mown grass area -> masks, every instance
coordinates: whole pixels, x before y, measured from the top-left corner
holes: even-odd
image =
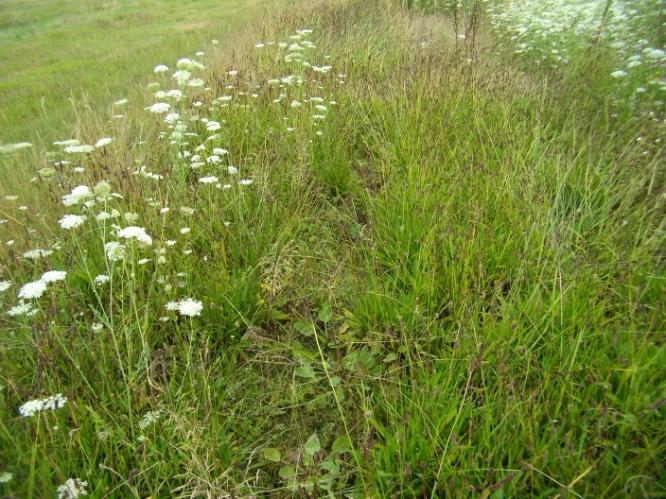
[[[91,497],[660,497],[664,492],[664,249],[663,123],[653,110],[617,103],[605,48],[578,52],[576,63],[559,69],[527,67],[497,45],[484,13],[470,33],[469,18],[402,8],[398,1],[331,0],[297,5],[261,21],[197,59],[179,62],[181,87],[172,78],[175,60],[155,59],[170,66],[139,105],[132,104],[122,121],[89,112],[59,138],[83,143],[19,149],[0,158],[9,174],[0,187],[0,360],[0,478],[0,492],[21,497],[46,497],[66,483],[73,498],[80,479]],[[60,394],[48,407],[39,400]]]
[[[137,95],[136,87],[144,83],[156,62],[170,60],[199,49],[213,38],[225,38],[242,29],[243,24],[260,14],[266,6],[274,6],[280,2],[261,0],[199,0],[189,1],[145,0],[113,1],[91,0],[73,2],[66,0],[5,0],[0,6],[0,141],[39,140],[49,141],[62,135],[79,113],[89,108],[99,113],[116,100]]]

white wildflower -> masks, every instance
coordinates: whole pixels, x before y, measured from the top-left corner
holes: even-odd
[[[203,309],[203,305],[201,301],[198,301],[191,298],[186,298],[176,302],[169,302],[166,306],[167,310],[174,311],[178,311],[179,314],[183,316],[194,317],[200,315]]]
[[[111,278],[107,275],[102,274],[98,275],[94,278],[94,283],[98,285],[101,285],[107,283],[110,279]]]
[[[108,259],[113,262],[116,262],[124,259],[125,255],[126,249],[124,245],[116,241],[112,241],[105,244],[104,249]]]
[[[65,206],[70,206],[77,205],[93,197],[93,193],[89,187],[84,185],[82,185],[74,188],[70,193],[63,196],[62,201]]]
[[[206,176],[198,179],[199,183],[206,184],[218,183],[219,179],[215,176]]]
[[[169,112],[170,108],[171,108],[170,104],[166,103],[158,102],[147,108],[146,109],[150,112],[156,114],[161,114]]]
[[[84,153],[90,153],[94,151],[95,147],[91,145],[83,144],[81,145],[74,145],[68,146],[64,148],[64,152],[69,154]]]
[[[50,256],[53,252],[52,250],[38,249],[35,249],[27,251],[21,255],[26,258],[32,259],[34,260]]]
[[[82,225],[85,221],[86,217],[81,215],[75,215],[69,214],[62,217],[58,222],[60,226],[64,229],[71,229],[76,228]]]
[[[141,245],[152,245],[153,239],[147,234],[145,229],[140,227],[134,226],[130,226],[125,228],[118,231],[118,237],[126,239],[134,239],[138,241]]]
[[[37,399],[29,401],[23,404],[18,410],[21,416],[26,417],[31,417],[38,412],[48,410],[56,410],[62,407],[66,404],[68,399],[60,393],[43,399]]]
[[[58,499],[76,499],[83,496],[87,495],[86,488],[87,490],[88,485],[87,481],[82,481],[79,479],[75,479],[69,478],[64,484],[59,486],[57,490]]]
[[[36,299],[41,297],[46,290],[46,283],[40,280],[24,284],[19,291],[18,296],[21,299]]]
[[[66,278],[67,272],[65,271],[46,271],[39,280],[46,284],[54,282],[62,281]]]
[[[139,422],[138,425],[140,429],[144,430],[154,423],[160,416],[160,411],[148,411],[142,418]]]

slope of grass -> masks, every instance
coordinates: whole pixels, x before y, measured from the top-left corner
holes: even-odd
[[[199,0],[184,2],[157,0],[134,0],[119,2],[88,0],[77,2],[62,0],[27,1],[11,0],[0,3],[0,113],[1,141],[37,140],[38,136],[47,141],[59,136],[76,115],[70,100],[85,101],[98,110],[111,102],[135,94],[134,87],[144,81],[156,63],[174,58],[200,47],[212,38],[224,38],[261,12],[263,7],[275,3],[257,0]]]
[[[619,121],[612,93],[590,96],[589,87],[608,81],[605,73],[581,70],[604,63],[594,54],[561,73],[518,70],[508,59],[469,40],[490,40],[487,31],[462,40],[448,16],[410,12],[381,0],[331,0],[314,5],[299,4],[207,52],[204,71],[181,61],[204,86],[181,86],[182,99],[165,97],[156,88],[122,120],[107,121],[105,114],[81,115],[70,136],[88,145],[108,136],[113,141],[88,153],[65,153],[62,146],[19,150],[0,159],[13,173],[0,188],[1,316],[0,469],[13,474],[0,491],[22,497],[46,497],[69,479],[86,480],[89,496],[132,497],[505,497],[657,497],[664,494],[664,271],[664,178],[660,122],[646,115]],[[54,269],[68,272],[34,299],[17,296]],[[23,416],[25,402],[61,393],[67,404]],[[163,91],[174,88],[172,60],[159,80]],[[64,197],[79,185],[91,188],[77,204]],[[156,101],[169,105],[170,116],[144,110]],[[78,227],[66,229],[64,215],[86,216]],[[143,242],[122,237],[130,225]],[[53,251],[35,260],[34,249]]]

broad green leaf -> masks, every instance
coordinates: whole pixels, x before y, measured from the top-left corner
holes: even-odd
[[[320,309],[318,315],[319,320],[325,324],[329,322],[331,320],[332,316],[332,312],[329,304],[324,304]]]
[[[264,448],[262,451],[263,456],[267,461],[274,462],[280,462],[281,458],[281,454],[279,450],[275,448]]]
[[[302,378],[310,379],[315,378],[315,372],[313,368],[309,365],[305,364],[295,369],[295,375]]]
[[[348,436],[341,436],[336,439],[333,444],[331,449],[333,453],[340,453],[349,452],[351,449],[351,445]]]
[[[398,359],[398,355],[394,353],[389,353],[383,360],[383,362],[388,363],[390,363],[395,361]]]
[[[279,477],[285,480],[295,477],[296,473],[296,472],[293,466],[289,465],[280,468],[279,473]]]
[[[300,333],[306,336],[312,336],[314,332],[314,325],[310,322],[304,322],[298,321],[293,324],[295,329]]]
[[[312,456],[318,452],[321,448],[320,441],[317,434],[315,433],[310,436],[304,446],[304,450],[307,455]]]

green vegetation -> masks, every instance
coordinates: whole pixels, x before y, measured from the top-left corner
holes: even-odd
[[[78,114],[72,130],[56,137],[81,143],[20,148],[0,158],[4,175],[0,192],[0,473],[11,473],[0,493],[31,498],[53,496],[58,486],[85,487],[91,497],[658,497],[664,494],[665,324],[663,119],[655,100],[628,106],[614,76],[616,57],[604,43],[575,51],[575,65],[529,65],[510,49],[497,50],[497,37],[508,46],[504,28],[491,29],[488,11],[420,11],[382,0],[330,0],[298,4],[246,27],[243,35],[225,39],[190,61],[154,57],[170,69],[150,77],[156,82],[140,104],[130,103],[124,118],[109,121],[107,112]]]
[[[259,13],[262,7],[276,2],[261,0],[195,0],[191,1],[145,0],[114,1],[88,0],[75,2],[66,0],[7,0],[0,3],[0,81],[0,141],[39,140],[49,141],[62,135],[77,114],[92,107],[94,113],[113,101],[136,94],[135,87],[143,81],[157,62],[173,59],[214,38],[225,38]]]

